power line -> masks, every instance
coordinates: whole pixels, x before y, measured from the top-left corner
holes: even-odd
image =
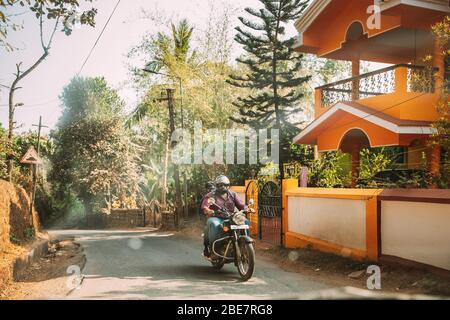
[[[101,32],[97,38],[89,53],[79,71],[77,74],[77,76],[81,73],[87,63],[100,40],[106,29],[117,9],[121,1],[122,0],[118,0],[113,10],[110,15]],[[46,105],[57,101],[59,99],[57,98],[46,102],[42,103],[27,105],[24,106],[26,107],[36,107]],[[2,105],[0,105],[0,107],[8,107],[7,103]],[[1,84],[0,85],[1,86],[9,89],[11,88]]]
[[[90,58],[94,50],[102,36],[107,27],[115,12],[117,8],[121,1],[122,0],[118,0],[114,8],[109,17],[102,30],[91,49],[89,53],[79,71],[77,74],[77,76],[81,73],[84,68],[86,64]]]
[[[81,73],[91,56],[95,48],[99,42],[106,29],[114,14],[121,1],[122,0],[118,0],[106,23],[105,24],[101,32],[97,38],[89,53],[80,69],[77,74],[77,76]],[[43,103],[28,105],[25,107],[35,107],[44,105],[49,104],[58,100],[57,98]],[[0,85],[1,86],[9,89],[11,88],[1,84]],[[2,104],[4,105],[0,105],[2,107],[7,107],[8,105],[6,104]]]
[[[28,104],[30,105],[24,104],[24,106],[22,107],[28,108],[33,107],[37,107],[47,105],[52,103],[58,101],[58,98],[56,98],[45,102],[34,104]],[[0,107],[5,107],[10,106],[7,104],[0,104]]]

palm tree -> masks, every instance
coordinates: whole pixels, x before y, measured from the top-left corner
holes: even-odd
[[[153,44],[156,48],[152,60],[146,66],[147,70],[158,72],[164,69],[167,72],[171,73],[174,65],[185,64],[189,64],[193,63],[196,57],[196,52],[195,50],[189,55],[191,41],[194,28],[190,26],[188,20],[184,19],[176,25],[172,23],[171,25],[172,33],[171,38],[169,35],[159,32]]]
[[[194,28],[189,25],[188,21],[185,19],[178,23],[177,27],[172,23],[172,34],[174,45],[174,55],[178,62],[184,63],[188,62],[187,56],[190,48],[190,42]],[[195,50],[193,54],[195,56]]]

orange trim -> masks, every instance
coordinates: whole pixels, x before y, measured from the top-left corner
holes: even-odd
[[[307,197],[318,198],[328,198],[343,199],[364,200],[368,200],[376,197],[376,196],[383,191],[380,189],[342,189],[320,188],[298,188],[294,190],[291,189],[287,192],[287,196]]]
[[[337,254],[343,256],[349,257],[356,260],[363,260],[367,258],[367,253],[362,250],[352,248],[348,248],[326,241],[319,239],[313,238],[300,234],[292,232],[286,232],[285,239],[285,248],[298,248],[311,247],[318,250],[325,252]]]
[[[237,193],[241,193],[245,194],[246,190],[246,187],[244,186],[233,186],[229,189]],[[244,200],[246,199],[241,199]]]
[[[247,194],[246,195],[248,200],[252,198],[253,198],[255,202],[253,208],[256,212],[252,214],[251,213],[249,219],[250,217],[251,228],[250,230],[252,235],[257,234],[258,234],[259,226],[258,204],[258,202],[257,181],[258,180],[246,180],[245,182],[245,186]],[[255,183],[253,188],[253,190],[248,188],[251,182]],[[257,191],[253,195],[248,193],[252,192],[250,191]]]
[[[315,188],[299,188],[285,192],[287,197],[327,198],[336,199],[363,200],[366,204],[366,230],[366,250],[362,250],[353,248],[349,248],[320,239],[315,238],[289,231],[287,222],[288,216],[288,210],[284,218],[286,231],[285,240],[285,245],[287,248],[304,247],[310,245],[319,250],[336,254],[349,256],[355,259],[368,259],[374,261],[378,261],[379,249],[378,220],[378,195],[384,190],[380,189],[337,189]]]
[[[292,190],[298,188],[298,180],[296,179],[286,179],[282,181],[282,193],[283,191],[282,198],[282,215],[283,217],[282,222],[283,220],[282,230],[285,234],[284,233],[282,244],[284,247],[286,244],[286,233],[289,229],[288,222],[288,198],[287,196],[290,190]]]
[[[367,200],[366,203],[366,246],[367,256],[369,260],[377,261],[379,252],[378,229],[378,205],[377,196]]]

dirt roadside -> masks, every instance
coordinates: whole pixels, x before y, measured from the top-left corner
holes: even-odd
[[[52,240],[49,244],[48,254],[37,261],[19,275],[17,281],[11,281],[5,285],[0,294],[0,299],[7,300],[51,299],[63,297],[68,295],[77,282],[83,280],[75,274],[69,274],[68,271],[73,272],[83,269],[86,261],[82,247],[71,239],[65,239],[61,240]],[[45,293],[45,298],[40,295]]]
[[[353,287],[363,289],[367,289],[367,281],[370,276],[367,272],[367,268],[375,263],[368,262],[359,262],[347,258],[310,249],[300,249],[292,250],[283,248],[259,241],[255,245],[257,256],[269,259],[279,265],[283,270],[291,272],[296,272],[309,277],[313,280],[320,281],[329,285],[339,287]],[[381,263],[377,263],[381,271],[381,293],[398,294],[429,295],[450,298],[450,277],[446,277],[432,272],[411,267],[400,265]],[[184,225],[180,232],[189,237],[198,238],[200,242],[203,231],[203,224],[196,220],[188,222]]]

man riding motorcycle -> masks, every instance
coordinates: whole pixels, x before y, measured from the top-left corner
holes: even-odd
[[[228,218],[228,214],[224,212],[211,210],[210,207],[209,199],[213,198],[218,206],[225,209],[229,213],[233,213],[235,209],[242,210],[246,212],[252,212],[239,198],[236,193],[230,190],[230,180],[225,176],[221,175],[215,179],[215,190],[206,195],[202,201],[201,208],[206,217],[208,217],[206,228],[204,234],[204,257],[209,258],[211,254],[208,245],[221,237],[223,221]]]

